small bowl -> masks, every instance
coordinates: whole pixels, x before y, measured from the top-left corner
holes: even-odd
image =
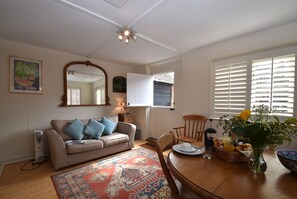
[[[184,150],[191,150],[192,149],[192,145],[189,143],[182,143],[180,146],[181,149]]]
[[[283,166],[290,170],[294,175],[297,175],[297,150],[289,149],[280,149],[276,151],[276,153],[279,159]]]

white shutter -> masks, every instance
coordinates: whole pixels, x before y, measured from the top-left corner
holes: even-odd
[[[294,95],[295,75],[295,54],[290,54],[292,55],[288,55],[252,61],[252,65],[251,106],[256,105],[263,104],[269,106],[274,111],[275,115],[286,116],[293,116]]]
[[[127,75],[127,106],[152,106],[153,104],[153,76],[141,74],[129,73]]]
[[[238,113],[243,110],[246,106],[246,98],[247,76],[247,62],[242,62],[240,63],[230,64],[218,66],[214,66],[214,70],[215,75],[214,80],[214,110],[215,114]]]

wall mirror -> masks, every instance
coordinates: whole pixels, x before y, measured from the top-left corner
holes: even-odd
[[[107,74],[105,70],[99,66],[89,61],[75,61],[69,63],[65,65],[63,73],[64,79],[64,94],[62,97],[62,104],[59,106],[99,106],[110,105],[109,101],[108,92],[108,78]]]

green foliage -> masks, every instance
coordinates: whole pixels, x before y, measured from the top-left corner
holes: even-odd
[[[218,123],[218,126],[222,126],[224,133],[232,134],[233,133],[239,136],[240,138],[254,146],[279,145],[284,144],[282,143],[286,142],[290,143],[292,139],[297,135],[297,118],[289,118],[282,122],[275,116],[271,116],[271,110],[267,106],[262,105],[258,106],[253,106],[248,120],[244,120],[241,116],[233,116],[225,115],[221,117]]]
[[[37,66],[35,63],[33,63],[22,61],[15,61],[15,76],[17,77],[26,78],[31,77],[36,75],[35,73]]]

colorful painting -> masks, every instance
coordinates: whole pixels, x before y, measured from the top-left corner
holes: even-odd
[[[21,93],[33,93],[40,94],[42,93],[41,76],[41,67],[42,63],[41,61],[37,61],[20,58],[10,56],[10,92]]]

